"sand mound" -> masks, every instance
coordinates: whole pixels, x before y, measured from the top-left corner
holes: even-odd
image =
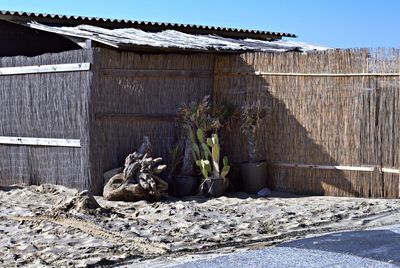
[[[73,197],[63,202],[56,207],[57,210],[60,210],[66,212],[73,210],[77,211],[77,212],[94,214],[97,212],[102,212],[103,209],[101,207],[96,200],[92,194],[91,194],[86,190],[84,190]]]

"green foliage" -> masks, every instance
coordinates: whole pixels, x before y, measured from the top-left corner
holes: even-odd
[[[226,177],[229,172],[230,168],[227,156],[224,156],[222,162],[222,170],[220,167],[220,146],[218,136],[217,134],[213,134],[206,141],[204,137],[204,131],[201,129],[197,129],[197,139],[195,143],[193,143],[193,147],[195,163],[199,167],[202,174],[205,179],[215,179],[220,178],[227,179]],[[207,143],[204,142],[207,141]]]
[[[204,143],[204,131],[200,128],[198,129],[197,130],[197,137],[200,143]]]
[[[243,107],[241,117],[241,132],[247,136],[248,157],[250,162],[254,161],[256,156],[257,145],[256,143],[257,133],[260,126],[261,119],[263,119],[266,115],[266,111],[265,107],[262,107],[260,101],[251,104],[247,104]]]
[[[221,125],[218,118],[213,115],[213,111],[210,104],[210,96],[206,96],[199,102],[192,102],[189,104],[185,104],[178,110],[178,114],[180,121],[184,124],[187,129],[191,129],[192,131],[198,129],[202,129],[206,133],[210,131],[219,129]]]
[[[169,166],[170,166],[170,170],[169,175],[171,176],[175,173],[182,161],[183,155],[182,157],[183,152],[182,148],[180,144],[176,144],[173,148],[169,150],[171,155],[171,158]]]
[[[205,138],[212,132],[217,133],[222,127],[229,130],[229,127],[234,117],[235,111],[233,106],[224,104],[211,106],[210,96],[205,96],[200,102],[192,102],[188,104],[184,104],[178,111],[178,116],[179,120],[183,125],[187,133],[184,137],[185,141],[183,164],[181,170],[182,174],[188,174],[193,173],[193,159],[208,159],[212,157],[212,143]],[[197,144],[197,146],[193,146],[193,144]]]

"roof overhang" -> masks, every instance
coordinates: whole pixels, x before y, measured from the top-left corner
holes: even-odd
[[[0,19],[21,23],[26,23],[32,21],[48,25],[57,26],[67,26],[90,25],[108,29],[129,28],[134,28],[149,32],[158,32],[168,30],[173,30],[190,34],[213,35],[236,39],[244,39],[246,38],[264,40],[280,39],[283,37],[296,37],[295,34],[270,31],[254,30],[232,28],[198,25],[174,23],[151,22],[103,18],[79,16],[72,16],[38,13],[7,11],[0,11]]]
[[[87,39],[114,48],[124,50],[133,50],[152,51],[156,50],[163,51],[186,51],[234,53],[254,51],[267,52],[279,52],[296,51],[305,52],[311,50],[323,50],[327,48],[312,46],[303,43],[280,40],[275,40],[271,41],[251,39],[237,39],[227,38],[216,35],[201,35],[189,34],[173,30],[167,30],[159,32],[147,32],[133,28],[109,29],[88,25],[81,25],[73,27],[59,26],[51,26],[35,22],[23,23],[23,25],[37,30],[48,32],[64,36],[80,44],[84,44]]]

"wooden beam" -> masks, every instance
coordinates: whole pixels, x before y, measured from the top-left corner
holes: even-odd
[[[335,73],[291,73],[271,72],[267,72],[255,71],[253,72],[219,72],[214,75],[219,76],[232,76],[230,75],[236,76],[234,75],[241,76],[251,75],[260,76],[292,76],[313,77],[364,77],[368,76],[383,77],[387,77],[400,76],[400,73]]]
[[[95,119],[98,120],[143,120],[164,121],[174,121],[178,118],[176,114],[142,114],[138,113],[124,114],[112,114],[98,113],[96,114],[95,115]]]
[[[90,63],[75,63],[71,64],[66,64],[44,65],[30,66],[10,67],[6,67],[0,68],[0,76],[13,75],[31,74],[48,73],[67,72],[82,71],[86,71],[90,70]]]
[[[383,168],[380,170],[384,173],[400,174],[400,169],[387,168]]]
[[[375,168],[374,166],[352,166],[332,165],[323,165],[307,164],[289,163],[285,163],[278,162],[274,163],[271,163],[271,165],[276,166],[282,167],[301,168],[318,169],[333,170],[354,171],[361,171],[372,172],[376,169]]]
[[[161,70],[155,69],[130,69],[132,70],[124,69],[102,69],[101,71],[103,75],[108,76],[120,76],[137,77],[141,78],[142,77],[149,77],[172,76],[182,76],[186,77],[191,76],[197,77],[198,76],[210,76],[214,74],[210,71],[204,70],[169,70],[159,69]]]
[[[41,146],[46,146],[67,147],[74,147],[78,148],[81,147],[79,139],[69,139],[47,138],[40,138],[22,137],[18,137],[0,136],[0,144],[15,145],[20,145]]]

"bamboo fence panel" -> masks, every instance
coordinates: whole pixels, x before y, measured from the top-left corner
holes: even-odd
[[[70,148],[39,146],[11,145],[0,145],[0,184],[26,183],[33,184],[54,183],[82,189],[89,188],[88,157],[89,153],[88,120],[88,97],[91,75],[89,71],[83,72],[47,73],[0,76],[0,136],[43,138],[81,139],[81,148]],[[0,58],[0,67],[31,66],[53,64],[91,62],[91,50],[78,50],[54,54],[47,54],[35,57],[8,57]]]
[[[188,54],[138,54],[97,48],[31,57],[0,58],[0,67],[5,67],[90,62],[93,70],[84,72],[0,76],[0,136],[80,139],[81,148],[58,148],[0,145],[0,154],[7,156],[0,159],[0,182],[6,184],[21,182],[37,184],[50,182],[90,190],[98,194],[103,190],[103,171],[121,166],[126,155],[139,147],[145,134],[151,138],[154,156],[160,156],[169,162],[169,150],[180,137],[182,129],[174,118],[181,104],[200,99],[212,93],[213,104],[231,103],[240,108],[246,101],[260,100],[269,109],[258,136],[259,148],[259,159],[267,159],[270,164],[270,185],[278,190],[309,194],[348,196],[399,197],[399,174],[381,172],[381,168],[400,169],[399,154],[399,95],[400,79],[399,75],[385,75],[400,73],[400,50],[368,49],[334,50],[304,54],[296,53],[250,53],[238,55]],[[223,149],[234,163],[247,160],[245,140],[236,121],[230,133],[223,133]],[[374,166],[374,172],[288,167],[273,165],[279,163],[360,167]],[[371,75],[349,75],[366,73]]]
[[[239,107],[247,101],[261,100],[270,111],[264,121],[258,138],[260,159],[267,159],[270,164],[270,185],[276,189],[306,194],[320,194],[346,196],[399,197],[399,179],[398,174],[379,173],[379,167],[400,168],[398,161],[398,120],[396,116],[398,105],[399,76],[375,75],[333,76],[328,74],[391,73],[399,73],[399,50],[383,50],[353,49],[351,50],[337,50],[304,54],[294,53],[251,53],[233,56],[218,56],[215,65],[214,100],[216,104],[230,102]],[[232,160],[238,162],[246,160],[246,143],[237,125],[227,137],[226,149],[230,151]],[[283,167],[272,165],[277,162],[317,165],[378,166],[375,172],[312,169]],[[281,75],[255,75],[260,72],[265,73],[280,73]],[[314,74],[312,75],[283,75],[281,73],[296,74]]]
[[[182,126],[177,123],[176,116],[178,109],[182,104],[201,100],[204,96],[212,94],[213,79],[214,55],[205,54],[195,54],[191,55],[177,54],[138,54],[126,52],[118,52],[106,49],[98,49],[95,54],[95,62],[94,66],[96,73],[92,90],[93,113],[95,117],[91,132],[93,141],[91,149],[92,153],[92,174],[101,185],[103,172],[113,168],[122,166],[127,155],[138,149],[142,142],[144,136],[149,136],[152,146],[153,156],[161,156],[166,164],[170,159],[169,151],[181,137]]]

